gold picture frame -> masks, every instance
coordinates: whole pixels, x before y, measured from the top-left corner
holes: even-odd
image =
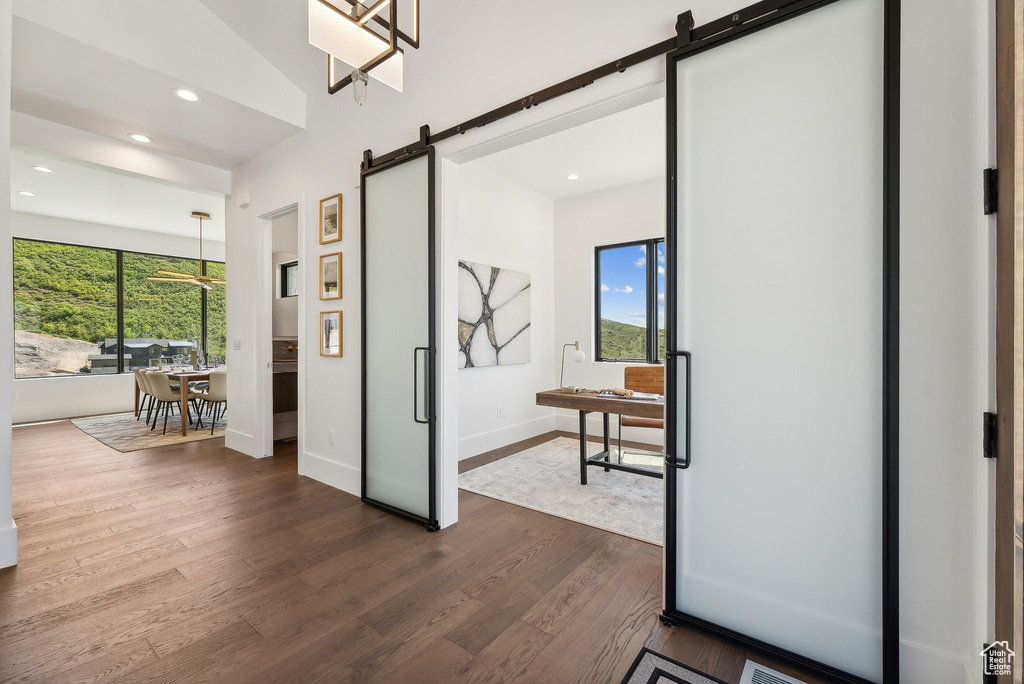
[[[320,356],[339,358],[343,357],[343,311],[325,311],[320,313]]]
[[[319,219],[319,241],[321,245],[342,241],[342,214],[343,198],[341,193],[320,200]]]
[[[343,256],[341,252],[325,254],[320,256],[319,290],[319,297],[320,301],[337,300],[342,299]],[[336,257],[337,268],[335,273],[330,272],[332,263],[334,263]],[[325,270],[328,271],[325,275]]]

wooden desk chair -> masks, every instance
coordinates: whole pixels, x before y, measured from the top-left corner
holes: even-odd
[[[665,367],[660,365],[652,365],[648,366],[632,366],[624,368],[624,388],[639,392],[651,393],[664,395],[664,379]],[[619,415],[618,444],[618,462],[622,464],[622,427],[636,427],[658,429],[664,429],[664,421],[660,419],[644,418]]]

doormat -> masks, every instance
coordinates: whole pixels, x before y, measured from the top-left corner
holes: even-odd
[[[623,680],[621,684],[728,684],[724,681],[696,670],[644,647],[640,652]]]

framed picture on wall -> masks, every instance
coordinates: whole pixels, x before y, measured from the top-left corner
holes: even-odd
[[[338,252],[329,254],[321,255],[320,260],[320,300],[337,300],[342,298],[342,253]]]
[[[342,357],[342,311],[327,311],[320,314],[321,339],[320,340],[320,356],[327,357]]]
[[[342,194],[338,194],[320,200],[319,222],[320,226],[320,244],[326,244],[342,241]]]

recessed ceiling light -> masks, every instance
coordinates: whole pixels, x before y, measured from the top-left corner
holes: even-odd
[[[572,173],[574,174],[570,174],[565,178],[570,181],[574,181],[579,180],[580,176],[578,174]]]
[[[39,172],[46,173],[51,173],[54,171],[53,170],[47,167],[43,166],[33,166],[31,168]]]
[[[191,102],[196,102],[200,100],[200,97],[194,92],[190,90],[184,89],[177,89],[175,92],[178,97],[184,100]]]
[[[144,143],[150,143],[151,139],[145,135],[136,133],[128,136],[137,142]]]
[[[18,191],[18,194],[29,197],[36,197],[35,193],[28,191]]]

